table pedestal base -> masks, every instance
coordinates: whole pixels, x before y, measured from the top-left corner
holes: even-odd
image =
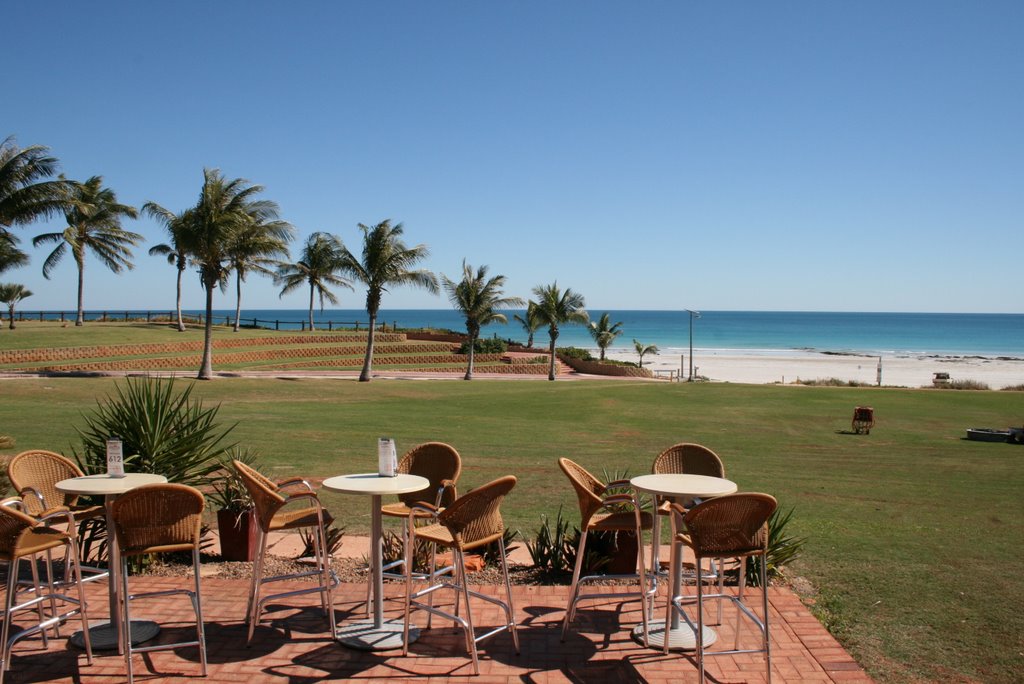
[[[118,634],[115,626],[111,621],[90,627],[89,631],[91,646],[94,650],[112,650],[118,648]],[[132,644],[136,645],[147,641],[153,638],[159,633],[160,628],[157,622],[139,620],[133,620],[131,624],[131,632]],[[84,648],[84,640],[82,632],[78,630],[70,638],[70,643],[79,648]]]
[[[683,620],[678,627],[668,630],[669,650],[696,650],[697,646],[695,633]],[[649,620],[648,643],[651,648],[663,649],[666,637],[665,620]],[[705,648],[716,642],[719,634],[713,629],[706,626],[703,629],[703,644]],[[643,624],[636,626],[632,633],[633,639],[639,643],[643,644]]]
[[[349,623],[336,628],[335,636],[337,641],[346,646],[360,650],[376,651],[402,648],[403,642],[404,621],[398,620],[382,621],[379,626],[370,621]],[[410,624],[409,637],[409,644],[419,639],[419,629]]]

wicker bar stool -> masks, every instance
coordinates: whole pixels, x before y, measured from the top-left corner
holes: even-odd
[[[777,506],[776,499],[768,494],[756,493],[737,493],[709,499],[687,510],[678,504],[670,504],[675,514],[672,518],[673,543],[679,543],[692,548],[698,567],[703,559],[738,559],[739,590],[736,596],[720,591],[710,594],[703,593],[703,582],[696,582],[696,596],[671,596],[666,609],[666,625],[670,621],[673,610],[677,610],[690,627],[700,636],[704,633],[704,600],[711,598],[733,602],[737,608],[734,645],[731,650],[706,652],[703,638],[696,638],[696,651],[700,682],[704,681],[706,656],[764,652],[765,656],[767,679],[771,682],[771,661],[768,619],[768,593],[766,560],[768,540],[768,520]],[[742,602],[746,579],[746,560],[749,556],[759,558],[759,578],[762,589],[763,620]],[[756,626],[762,638],[762,647],[755,649],[739,649],[741,619],[745,616]],[[697,606],[697,621],[696,626],[682,607],[695,602]],[[685,532],[677,527],[677,519],[681,519]],[[663,649],[667,652],[669,644],[667,638]],[[681,554],[673,554],[674,558],[681,559]],[[678,572],[680,568],[672,568],[671,572]]]
[[[207,657],[200,594],[200,562],[199,551],[202,515],[205,505],[204,497],[197,489],[181,484],[164,483],[141,486],[124,493],[111,503],[111,517],[121,558],[120,581],[123,588],[120,608],[122,617],[122,640],[129,683],[133,681],[132,655],[136,653],[175,649],[187,646],[199,646],[202,677],[207,675]],[[172,595],[181,594],[189,597],[196,619],[196,639],[188,641],[148,646],[133,646],[131,636],[131,603],[137,599]],[[129,589],[128,558],[141,555],[182,551],[190,551],[192,555],[194,580],[194,589],[183,588],[132,594]]]
[[[518,654],[520,649],[503,537],[505,530],[499,504],[518,482],[514,476],[505,476],[475,489],[460,497],[439,513],[436,523],[417,527],[415,514],[408,519],[409,541],[406,546],[407,563],[411,564],[412,548],[417,538],[453,551],[454,560],[454,577],[439,581],[432,568],[429,576],[430,586],[412,593],[413,573],[406,573],[406,596],[403,655],[408,655],[409,632],[412,611],[418,609],[452,620],[464,630],[467,647],[471,657],[474,675],[479,674],[477,643],[507,629],[511,634],[515,650]],[[465,552],[496,542],[499,549],[507,597],[505,601],[469,589],[465,569]],[[475,635],[470,600],[471,596],[500,606],[505,612],[505,623],[479,636]],[[455,614],[434,607],[432,601],[424,603],[418,600],[425,596],[430,597],[439,589],[452,589],[455,593]],[[465,618],[459,615],[460,597],[466,601]],[[429,512],[430,508],[426,507],[422,510]]]
[[[264,605],[271,600],[315,592],[320,593],[322,607],[326,614],[332,636],[337,631],[331,590],[340,582],[331,567],[331,560],[327,551],[326,527],[334,520],[322,506],[317,494],[309,483],[300,478],[291,478],[275,483],[242,462],[234,459],[233,464],[253,501],[258,524],[259,551],[254,565],[246,613],[248,627],[247,644],[251,643],[254,632]],[[270,577],[262,577],[269,533],[273,532],[311,528],[317,567],[313,570]],[[314,576],[318,578],[318,586],[260,596],[262,585],[272,582]],[[305,505],[284,510],[287,505],[297,502]]]
[[[0,507],[0,561],[8,562],[8,574],[2,626],[0,630],[0,684],[10,665],[12,647],[16,641],[35,633],[41,633],[46,644],[46,630],[52,627],[57,628],[61,622],[78,614],[81,620],[84,644],[88,665],[93,663],[91,643],[89,636],[87,611],[82,584],[82,578],[77,541],[73,532],[69,533],[46,525],[49,520],[64,522],[73,529],[75,520],[67,508],[56,507],[40,518],[28,515],[16,509],[13,504],[20,504],[19,499],[6,499]],[[47,579],[48,591],[44,592],[40,584],[35,559],[41,553],[49,554],[55,548],[66,548],[69,565],[73,571],[77,597],[56,591],[51,574]],[[18,577],[21,560],[28,560],[32,568],[33,588],[30,598],[18,604]],[[15,613],[34,609],[38,617],[38,623],[12,635],[11,626]],[[56,608],[57,600],[71,607],[60,614]],[[51,616],[45,617],[44,604],[50,604]]]
[[[645,570],[642,531],[652,529],[653,517],[650,513],[641,511],[631,493],[607,494],[608,490],[629,487],[629,480],[618,480],[605,484],[578,464],[567,458],[559,458],[559,465],[572,484],[577,495],[581,518],[581,534],[566,613],[563,622],[561,639],[565,640],[570,625],[575,617],[577,602],[584,600],[603,598],[615,598],[640,601],[642,606],[643,634],[644,646],[648,644],[648,600],[657,590],[655,576],[649,577]],[[626,574],[597,574],[580,577],[586,552],[586,545],[589,534],[603,531],[632,532],[636,535],[638,552],[637,572]],[[597,593],[581,593],[582,586],[586,583],[609,579],[637,579],[638,588],[637,592]]]
[[[441,442],[426,442],[415,447],[404,455],[398,464],[398,473],[418,475],[431,481],[429,487],[421,491],[397,495],[400,501],[381,505],[381,515],[407,520],[413,516],[419,521],[436,520],[437,513],[457,498],[457,484],[462,467],[460,454],[452,446]],[[382,567],[382,576],[386,578],[404,579],[405,558],[390,562]],[[367,604],[367,615],[369,615],[372,598],[372,583],[368,583]],[[408,540],[408,525],[402,524],[403,549]],[[436,546],[432,544],[431,551],[432,565],[436,556]],[[451,572],[454,565],[435,571],[441,573]],[[394,568],[404,568],[399,572],[395,572]],[[433,512],[424,509],[435,508]],[[419,574],[416,579],[424,579]],[[421,506],[414,511],[414,506]]]
[[[55,485],[62,480],[83,476],[83,472],[73,461],[55,452],[44,450],[26,450],[12,457],[7,466],[8,479],[21,498],[25,512],[37,518],[56,506],[63,506],[73,514],[73,522],[68,529],[72,534],[77,534],[76,524],[84,520],[95,518],[103,519],[105,512],[104,505],[82,505],[78,503],[78,496],[59,491]],[[94,581],[108,578],[108,570],[82,565],[83,581]],[[65,568],[70,569],[71,563],[65,562]]]
[[[655,459],[652,465],[652,474],[689,474],[725,478],[725,468],[721,459],[714,451],[702,445],[690,443],[678,443],[662,451]],[[657,497],[655,504],[656,515],[653,522],[651,572],[662,574],[660,562],[661,518],[670,515],[670,501],[664,497]],[[703,580],[719,579],[717,568],[712,561],[707,572],[702,571],[701,576]],[[682,502],[684,508],[688,509],[700,501],[691,500]],[[721,609],[719,609],[719,621],[721,618]]]

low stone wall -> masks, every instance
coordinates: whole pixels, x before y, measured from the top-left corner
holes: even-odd
[[[619,377],[631,377],[650,378],[654,377],[650,370],[643,368],[605,364],[594,361],[585,361],[558,354],[559,360],[577,372],[589,374]]]
[[[439,333],[426,331],[408,331],[403,333],[408,340],[433,341],[439,341],[452,343],[461,345],[468,338],[464,335],[456,334]]]

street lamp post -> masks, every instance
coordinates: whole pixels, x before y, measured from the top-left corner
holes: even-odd
[[[693,348],[693,319],[702,317],[701,316],[700,312],[687,309],[685,309],[689,315],[689,352],[690,356],[689,375],[688,381],[693,383],[694,377]]]

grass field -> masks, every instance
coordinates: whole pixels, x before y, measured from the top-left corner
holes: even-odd
[[[660,450],[677,441],[695,441],[715,449],[742,490],[770,492],[795,511],[792,531],[809,538],[805,554],[793,570],[817,588],[814,609],[872,675],[883,681],[1019,681],[1024,667],[1024,619],[1019,608],[1024,587],[1024,553],[1019,549],[1024,522],[1024,447],[964,441],[965,427],[1020,425],[1024,414],[1024,393],[632,382],[533,382],[376,380],[369,384],[337,379],[230,379],[197,384],[195,393],[209,403],[220,403],[222,420],[239,423],[233,434],[240,443],[258,448],[272,474],[328,475],[376,470],[375,438],[392,435],[401,449],[426,440],[444,440],[458,447],[464,459],[463,489],[511,472],[521,480],[504,508],[508,525],[532,536],[543,514],[554,515],[560,505],[576,520],[576,501],[555,460],[566,455],[595,471],[643,473]],[[0,379],[0,433],[15,436],[18,448],[39,447],[70,452],[82,414],[113,389],[115,379]],[[363,532],[369,528],[369,513],[364,499],[330,495],[327,503],[350,532]],[[869,436],[846,435],[854,405],[873,405],[878,425]]]

